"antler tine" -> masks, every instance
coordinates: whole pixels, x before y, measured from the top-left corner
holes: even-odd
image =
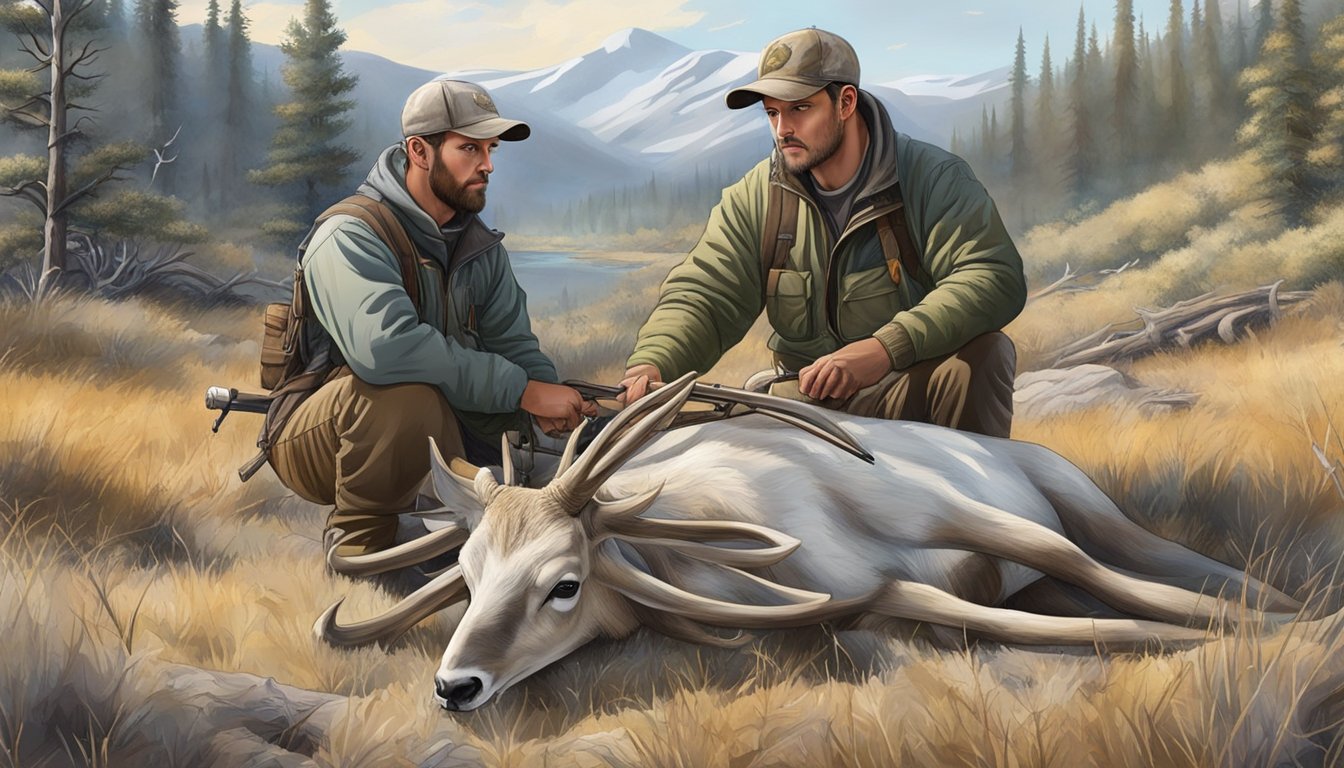
[[[501,450],[503,477],[503,484],[507,486],[518,485],[511,454],[511,446],[506,432],[501,435]]]
[[[696,374],[691,372],[667,384],[623,410],[617,418],[604,429],[564,476],[556,481],[563,501],[572,514],[577,514],[592,497],[602,483],[678,412],[691,393]]]
[[[327,562],[335,572],[352,576],[363,576],[381,573],[425,562],[464,543],[470,532],[453,525],[432,532],[401,544],[368,555],[342,556],[336,553],[342,541],[335,541],[328,551]]]
[[[370,619],[347,625],[337,624],[336,615],[345,598],[339,600],[326,610],[314,624],[314,635],[335,646],[358,646],[376,642],[390,643],[420,621],[462,599],[467,593],[460,566],[455,565],[399,602],[386,612]]]
[[[577,452],[577,447],[585,430],[591,422],[586,418],[581,421],[577,427],[571,434],[566,443],[562,456],[555,474],[556,478],[562,476],[570,467],[573,463]]]

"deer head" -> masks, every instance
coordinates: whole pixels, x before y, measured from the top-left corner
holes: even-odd
[[[829,596],[775,584],[743,570],[776,564],[800,545],[797,540],[767,528],[740,522],[642,518],[658,498],[662,485],[618,498],[602,492],[602,485],[680,410],[690,393],[695,374],[688,374],[624,409],[576,460],[581,427],[570,439],[554,479],[542,489],[511,486],[512,470],[506,458],[503,484],[488,470],[457,460],[447,464],[433,448],[432,479],[443,509],[435,512],[426,525],[436,529],[417,552],[443,551],[463,541],[458,562],[380,617],[352,625],[336,624],[337,602],[314,626],[319,635],[336,644],[357,644],[392,639],[428,615],[469,596],[471,602],[446,649],[434,681],[437,700],[448,710],[469,710],[601,634],[620,636],[642,622],[666,633],[703,642],[731,643],[705,631],[702,625],[738,628],[777,625],[810,613]],[[693,593],[673,584],[670,563],[689,559],[750,587],[764,604],[735,603]],[[409,550],[359,559],[337,559],[334,546],[328,559],[347,570],[381,570],[386,562],[404,563]]]

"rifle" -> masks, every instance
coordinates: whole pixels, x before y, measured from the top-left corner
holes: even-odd
[[[767,416],[803,430],[871,464],[876,460],[852,435],[826,416],[823,410],[795,401],[766,394],[714,384],[704,384],[696,382],[688,399],[693,402],[708,404],[711,408],[703,410],[684,410],[673,419],[670,429],[751,414]],[[271,395],[245,392],[232,388],[215,386],[206,390],[206,409],[221,411],[211,430],[216,433],[226,416],[233,411],[262,414],[268,413]],[[594,384],[579,380],[567,380],[562,384],[573,388],[588,400],[613,399],[624,393],[624,388]]]

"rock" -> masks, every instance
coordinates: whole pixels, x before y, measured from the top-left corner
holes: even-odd
[[[1112,406],[1123,403],[1136,405],[1145,412],[1161,412],[1178,408],[1188,408],[1198,400],[1198,394],[1174,390],[1164,390],[1146,386],[1112,367],[1096,364],[1085,364],[1066,368],[1048,369],[1024,373],[1017,377],[1014,398],[1015,415],[1028,418],[1040,418],[1092,408]]]

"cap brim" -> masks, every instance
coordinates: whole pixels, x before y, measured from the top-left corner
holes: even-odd
[[[766,97],[777,99],[783,101],[798,101],[808,98],[826,86],[829,81],[819,81],[777,78],[763,78],[747,85],[731,90],[724,99],[729,109],[741,109],[752,105]]]
[[[530,136],[530,128],[525,122],[495,117],[486,119],[466,126],[450,129],[466,137],[478,140],[494,138],[498,138],[504,141],[520,141],[526,139]]]

